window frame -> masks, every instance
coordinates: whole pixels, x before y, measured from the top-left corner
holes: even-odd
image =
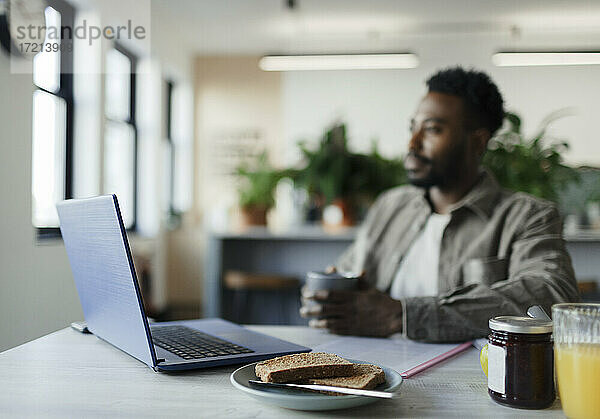
[[[60,50],[60,72],[59,76],[60,84],[58,91],[54,92],[48,90],[35,84],[32,76],[32,83],[35,88],[31,98],[38,90],[65,100],[65,180],[64,199],[69,199],[73,198],[73,176],[74,164],[73,160],[74,144],[74,116],[75,110],[74,103],[73,80],[73,41],[72,37],[66,40],[72,47],[62,47]],[[75,8],[64,0],[47,0],[47,6],[55,9],[61,16],[61,34],[63,26],[73,29],[75,24]],[[61,237],[60,227],[34,227],[36,230],[37,239],[48,239]],[[61,46],[65,44],[65,39],[61,39]],[[33,205],[31,208],[33,217]]]
[[[166,83],[167,90],[166,107],[166,139],[170,145],[170,164],[169,183],[170,181],[169,190],[169,217],[176,216],[178,215],[174,207],[175,169],[175,143],[173,140],[173,131],[172,133],[173,126],[172,121],[173,113],[172,104],[173,98],[174,82],[171,80],[167,80]]]
[[[126,230],[134,233],[137,229],[138,207],[139,190],[138,179],[138,169],[139,165],[138,148],[139,134],[136,119],[136,112],[137,100],[136,102],[137,90],[136,82],[137,80],[136,73],[138,62],[138,58],[135,54],[118,42],[115,42],[111,47],[127,57],[131,61],[130,78],[129,116],[126,120],[114,119],[106,115],[104,110],[104,118],[106,122],[126,123],[132,129],[133,133],[134,150],[133,154],[134,158],[133,165],[133,222]],[[102,157],[104,163],[104,154]],[[104,185],[104,178],[102,182]]]
[[[174,230],[180,227],[182,220],[182,213],[175,208],[175,195],[176,175],[175,171],[176,157],[178,147],[177,143],[174,139],[173,128],[173,109],[174,91],[177,83],[171,79],[164,80],[166,86],[165,99],[165,140],[169,143],[170,157],[170,169],[168,174],[169,178],[169,189],[167,217],[167,225],[169,229]]]

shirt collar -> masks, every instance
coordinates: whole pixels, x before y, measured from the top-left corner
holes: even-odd
[[[495,178],[487,169],[483,169],[476,184],[462,199],[451,206],[449,212],[452,213],[464,207],[471,210],[480,217],[485,220],[489,219],[491,216],[498,197],[502,190]],[[430,206],[425,195],[426,190],[422,188],[420,196],[422,204]]]
[[[469,208],[478,215],[486,220],[490,218],[497,201],[498,196],[502,190],[492,173],[485,169],[483,169],[480,175],[480,179],[466,196],[450,208],[450,212],[454,212],[460,208],[465,207]]]

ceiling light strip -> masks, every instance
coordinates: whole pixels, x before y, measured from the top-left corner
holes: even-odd
[[[368,70],[391,69],[405,69],[414,68],[419,65],[418,57],[414,54],[410,53],[402,53],[400,54],[369,54],[325,55],[299,55],[277,56],[264,56],[259,62],[259,67],[265,71],[300,71],[323,70]]]
[[[577,65],[600,65],[600,52],[500,52],[492,55],[492,62],[497,66],[554,66]]]

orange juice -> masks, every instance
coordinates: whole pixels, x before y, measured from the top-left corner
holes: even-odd
[[[600,418],[600,344],[576,344],[570,345],[560,344],[555,346],[555,365],[558,382],[558,388],[564,412],[567,417],[576,419],[591,418]]]

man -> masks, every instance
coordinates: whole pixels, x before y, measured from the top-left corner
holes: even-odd
[[[480,164],[489,140],[501,126],[504,115],[502,98],[496,86],[486,74],[457,67],[441,71],[427,80],[428,92],[421,101],[411,122],[411,138],[405,164],[410,184],[387,191],[373,205],[354,243],[338,261],[337,269],[364,273],[367,288],[351,292],[331,291],[303,292],[303,299],[318,303],[301,307],[302,316],[311,317],[310,326],[328,329],[333,333],[375,336],[386,336],[400,332],[412,339],[435,342],[460,341],[485,336],[488,332],[488,319],[498,315],[524,315],[528,306],[540,304],[549,312],[551,304],[579,299],[571,262],[562,238],[560,217],[554,204],[525,194],[502,190],[490,173],[482,170]]]

